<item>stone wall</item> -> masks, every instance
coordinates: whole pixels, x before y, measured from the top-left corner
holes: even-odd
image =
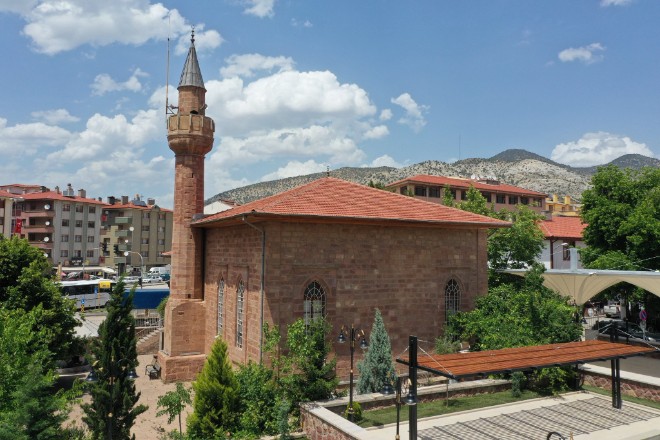
[[[636,397],[653,401],[660,402],[660,386],[645,383],[628,379],[621,378],[621,393],[625,395]],[[611,391],[612,385],[611,376],[594,372],[584,372],[584,383],[588,385]]]

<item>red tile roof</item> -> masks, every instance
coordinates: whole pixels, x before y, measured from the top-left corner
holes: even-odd
[[[495,192],[517,194],[540,197],[538,196],[547,197],[547,194],[505,184],[492,184],[477,180],[461,178],[453,178],[442,176],[420,175],[416,175],[390,184],[386,186],[387,188],[400,185],[404,183],[411,184],[424,184],[428,185],[457,187],[468,189],[471,185],[476,189],[487,192]]]
[[[72,197],[64,196],[63,194],[52,191],[47,191],[45,192],[39,192],[23,194],[20,196],[26,200],[41,200],[46,199],[50,200],[69,201],[100,205],[107,205],[106,203],[92,198],[84,198],[77,196]]]
[[[390,192],[330,177],[325,177],[285,192],[217,213],[196,222],[196,226],[225,221],[234,222],[246,214],[266,217],[350,220],[357,220],[373,222],[409,222],[439,225],[468,225],[480,228],[503,227],[510,226],[510,223],[484,216]]]
[[[587,225],[582,222],[581,218],[577,217],[564,217],[556,216],[549,220],[542,221],[539,226],[543,232],[546,239],[553,238],[567,238],[581,240],[583,236],[583,232]]]
[[[0,197],[3,198],[15,198],[20,197],[20,195],[14,194],[11,193],[0,189]]]
[[[125,204],[118,203],[112,204],[108,204],[104,209],[108,210],[113,209],[130,209],[147,210],[151,210],[157,206],[160,211],[165,212],[172,212],[172,210],[161,207],[157,205],[137,205],[131,202]]]

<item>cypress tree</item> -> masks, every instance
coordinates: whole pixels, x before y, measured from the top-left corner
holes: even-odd
[[[367,352],[363,360],[357,363],[359,374],[357,386],[357,393],[361,394],[381,391],[386,383],[392,383],[396,377],[396,373],[392,357],[391,344],[380,310],[376,308],[374,322],[371,330]]]
[[[188,434],[193,438],[205,439],[226,438],[226,433],[234,432],[237,426],[238,406],[238,384],[227,356],[227,346],[223,339],[217,338],[202,370],[193,384],[195,394],[193,402],[193,413],[188,416]]]
[[[99,327],[99,338],[94,341],[91,349],[94,360],[93,364],[98,380],[91,388],[92,403],[82,405],[84,413],[83,420],[89,428],[94,440],[107,439],[136,439],[129,433],[137,416],[147,410],[146,405],[137,405],[140,395],[136,390],[133,380],[129,379],[129,373],[134,371],[138,363],[134,319],[131,313],[133,307],[134,287],[127,295],[124,291],[124,283],[121,279],[116,285],[106,306],[107,317]]]

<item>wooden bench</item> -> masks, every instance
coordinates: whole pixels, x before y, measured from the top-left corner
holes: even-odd
[[[151,364],[146,365],[145,370],[145,375],[148,375],[150,379],[159,379],[160,377],[161,371],[161,367],[158,362],[156,358]]]

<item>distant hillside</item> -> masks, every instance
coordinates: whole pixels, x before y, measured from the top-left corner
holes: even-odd
[[[401,168],[384,167],[372,168],[361,168],[347,167],[330,171],[331,176],[366,185],[370,182],[388,184],[418,174],[423,174],[469,178],[473,176],[487,177],[491,176],[505,183],[536,191],[550,194],[569,195],[575,199],[580,200],[582,192],[589,187],[591,177],[597,168],[576,168],[560,164],[536,154],[520,149],[509,149],[488,159],[478,158],[471,158],[458,161],[451,164],[433,160],[427,161]],[[254,184],[220,193],[208,199],[207,204],[219,199],[232,200],[242,204],[282,192],[328,175],[324,172]],[[660,167],[660,160],[636,154],[622,156],[610,163],[618,167],[638,169],[645,167]]]

